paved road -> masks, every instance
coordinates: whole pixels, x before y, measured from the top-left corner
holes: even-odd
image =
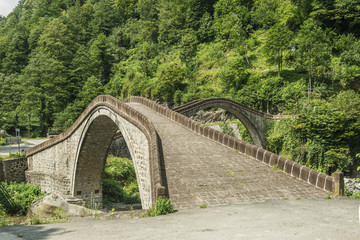
[[[106,239],[169,240],[173,239],[200,240],[252,240],[256,239],[277,240],[302,240],[306,239],[317,240],[355,240],[360,239],[359,208],[360,201],[338,199],[334,200],[318,199],[303,199],[301,200],[272,200],[261,203],[254,203],[226,206],[220,206],[202,209],[197,208],[182,210],[173,214],[151,218],[136,218],[132,219],[128,217],[112,220],[103,220],[83,219],[76,221],[58,224],[31,226],[14,226],[0,228],[0,240],[10,240],[20,239],[29,240],[38,240],[42,239],[53,240],[97,240]]]
[[[329,194],[323,190],[313,186],[282,172],[272,171],[269,166],[263,163],[223,146],[219,143],[208,139],[152,111],[148,108],[140,104],[134,103],[129,104],[129,105],[148,117],[154,125],[161,139],[164,157],[164,162],[169,193],[170,198],[177,209],[193,208],[203,204],[210,206],[234,204],[245,202],[259,202],[271,199],[277,199],[286,198],[293,199],[300,198],[323,197]]]
[[[6,156],[10,154],[8,153],[14,153],[18,152],[19,148],[17,144],[13,144],[15,145],[0,146],[0,155],[2,156]],[[45,140],[29,140],[25,141],[25,143],[20,144],[20,149],[22,150],[26,150],[35,146],[42,143],[43,142],[47,140],[48,139],[43,139]]]

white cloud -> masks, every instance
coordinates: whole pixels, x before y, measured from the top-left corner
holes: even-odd
[[[7,16],[16,6],[18,2],[18,0],[0,0],[0,15],[5,16]]]

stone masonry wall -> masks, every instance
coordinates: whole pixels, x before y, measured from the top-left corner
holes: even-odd
[[[124,138],[122,134],[117,134],[119,135],[115,136],[111,144],[109,149],[108,154],[117,157],[126,158],[131,159],[131,156],[128,147]]]
[[[11,159],[3,160],[0,164],[0,181],[14,182],[20,183],[21,182],[25,182],[25,171],[28,167],[27,160],[26,158],[18,158],[16,159]]]
[[[72,135],[65,140],[53,146],[28,157],[29,168],[26,174],[27,182],[40,185],[43,190],[49,193],[55,193],[63,195],[71,195],[71,180],[73,176],[73,171],[75,163],[78,145],[80,137],[86,123],[82,123]]]
[[[3,164],[1,160],[0,163],[0,182],[5,181],[5,178],[3,170]]]

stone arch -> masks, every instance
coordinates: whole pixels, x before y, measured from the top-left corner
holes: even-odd
[[[71,191],[73,196],[88,203],[93,200],[101,205],[102,199],[102,185],[104,170],[108,149],[114,136],[119,129],[121,132],[129,149],[134,165],[140,192],[141,203],[143,208],[147,209],[151,207],[153,201],[152,196],[152,191],[150,171],[150,144],[144,132],[136,126],[109,108],[103,106],[99,106],[93,110],[88,118],[85,126],[82,132],[78,146],[76,159],[74,164]]]
[[[194,101],[178,107],[173,110],[178,112],[188,117],[195,115],[198,111],[207,109],[208,108],[220,108],[225,110],[233,114],[236,118],[240,120],[245,127],[249,133],[252,140],[255,145],[262,148],[265,148],[265,139],[263,130],[264,126],[264,118],[265,114],[261,112],[255,110],[236,102],[229,99],[221,98],[210,98],[206,99],[202,99]]]

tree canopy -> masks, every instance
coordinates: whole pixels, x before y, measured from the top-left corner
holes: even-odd
[[[69,127],[95,95],[106,93],[122,99],[132,95],[139,95],[173,104],[181,104],[195,99],[209,97],[227,97],[264,112],[297,115],[297,119],[280,121],[268,129],[268,149],[328,173],[346,168],[357,161],[356,154],[360,152],[359,118],[360,40],[359,0],[197,0],[26,0],[19,3],[12,13],[0,20],[0,128],[13,132],[16,126],[22,128],[31,136],[43,135],[49,127]]]

